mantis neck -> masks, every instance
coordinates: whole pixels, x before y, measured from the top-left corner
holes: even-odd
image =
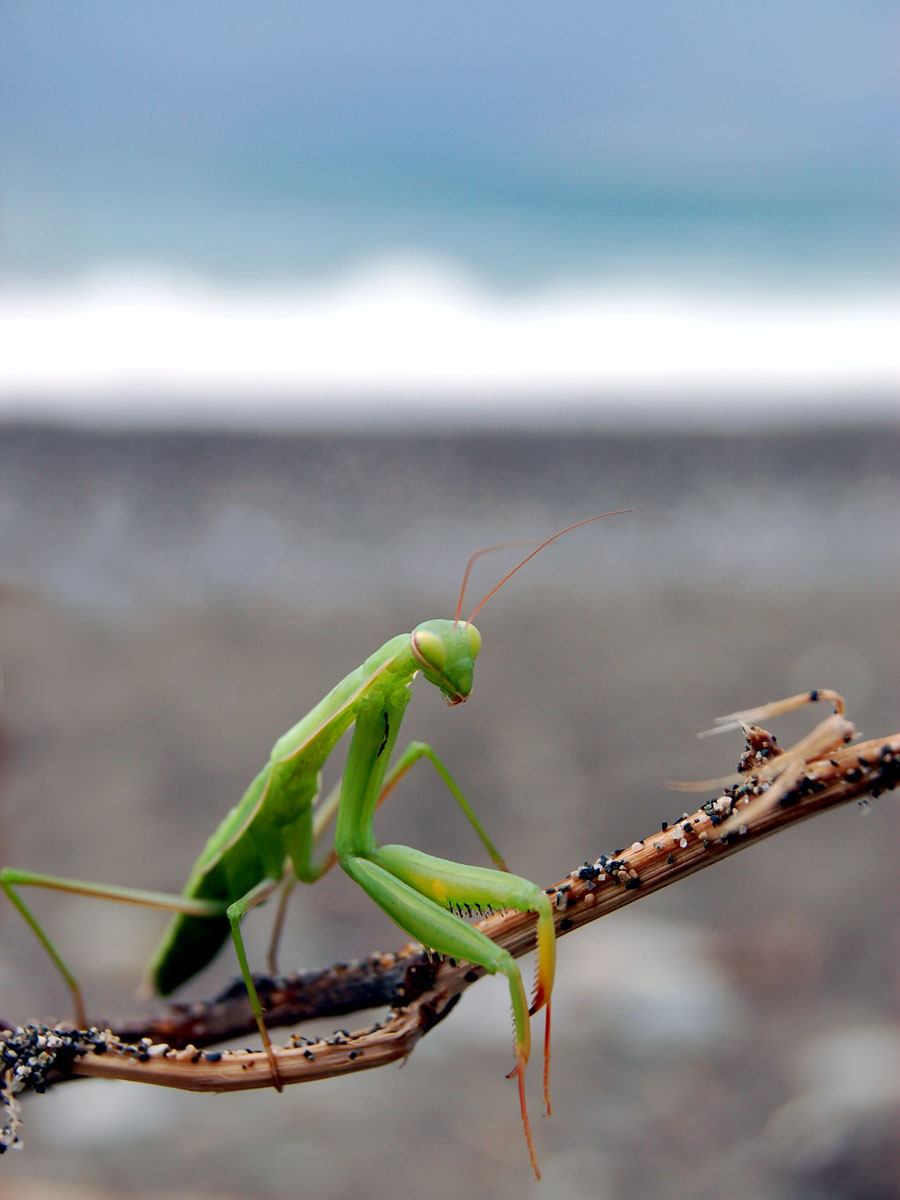
[[[379,699],[372,698],[359,707],[343,776],[341,798],[335,833],[334,849],[339,859],[348,856],[368,857],[376,846],[372,825],[374,814],[405,711],[411,697],[409,686],[403,683],[385,692]]]

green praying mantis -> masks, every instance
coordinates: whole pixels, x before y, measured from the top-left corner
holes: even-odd
[[[555,930],[550,900],[538,885],[508,872],[504,861],[444,764],[429,745],[414,741],[389,767],[415,677],[420,671],[452,707],[466,701],[472,690],[474,664],[482,638],[472,621],[479,611],[517,571],[550,543],[582,525],[629,510],[592,516],[555,533],[519,562],[480,601],[466,621],[460,619],[471,568],[479,556],[503,547],[492,546],[475,553],[466,568],[454,619],[429,620],[389,640],[347,676],[273,746],[269,760],[209,839],[180,895],[90,883],[7,868],[0,870],[0,886],[27,922],[71,990],[78,1026],[87,1026],[79,982],[16,889],[35,886],[164,909],[175,914],[148,966],[149,981],[160,995],[168,995],[212,960],[230,934],[267,1057],[273,1086],[281,1091],[281,1079],[241,935],[242,917],[282,887],[271,960],[288,895],[297,881],[316,882],[336,861],[404,932],[438,954],[464,960],[507,978],[512,1005],[516,1076],[525,1137],[535,1175],[540,1178],[525,1097],[525,1069],[530,1053],[530,1016],[545,1010],[543,1100],[549,1115],[549,1058],[551,997],[555,966]],[[400,845],[378,845],[372,832],[375,810],[410,767],[423,758],[430,761],[480,838],[495,868],[462,865]],[[519,970],[511,954],[461,917],[472,908],[514,909],[537,916],[537,972],[534,994],[529,1005]],[[320,803],[320,771],[350,725],[354,726],[341,781]],[[315,845],[336,813],[333,849],[316,862]]]

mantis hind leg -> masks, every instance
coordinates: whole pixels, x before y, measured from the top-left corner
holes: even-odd
[[[36,917],[16,889],[25,886],[33,886],[66,893],[116,901],[203,917],[223,916],[224,907],[221,903],[166,893],[80,881],[3,867],[0,871],[0,886],[36,936],[72,993],[77,1025],[84,1028],[87,1024],[81,988],[75,976]]]
[[[350,855],[340,859],[343,868],[405,932],[442,954],[463,959],[483,967],[489,974],[504,973],[509,985],[515,1031],[516,1063],[511,1073],[517,1076],[521,1115],[531,1162],[536,1176],[540,1177],[527,1109],[524,1086],[524,1070],[530,1054],[530,1032],[528,1003],[519,970],[511,954],[447,909],[474,904],[523,908],[515,899],[520,884],[547,900],[542,892],[526,880],[486,869],[469,868],[401,847],[376,848],[371,859]],[[545,948],[544,1004],[548,1002],[552,981],[554,948]],[[528,894],[528,904],[540,905],[535,896]],[[548,901],[547,910],[552,935],[553,925]]]
[[[264,1023],[261,1003],[249,969],[239,926],[245,912],[268,897],[277,884],[276,880],[266,879],[233,904],[226,906],[221,902],[131,888],[91,883],[7,868],[0,869],[0,886],[36,936],[69,988],[73,998],[76,1021],[79,1027],[86,1028],[87,1022],[80,985],[43,927],[18,893],[17,887],[30,886],[128,903],[201,917],[228,917],[236,952],[253,1013],[265,1047],[275,1088],[281,1090],[281,1081],[270,1040]]]
[[[19,873],[4,869],[0,874],[0,884],[10,900],[36,936],[68,987],[72,997],[76,1023],[79,1028],[87,1028],[87,1022],[82,991],[79,983],[42,926],[15,889],[13,883],[29,883],[28,878],[18,878]]]
[[[283,1085],[271,1042],[264,1020],[262,1005],[249,966],[239,924],[248,910],[269,898],[279,881],[275,879],[264,879],[242,897],[228,906],[225,912],[231,927],[232,938],[241,973],[249,998],[253,1015],[260,1033],[269,1064],[273,1085],[278,1092],[283,1091]]]

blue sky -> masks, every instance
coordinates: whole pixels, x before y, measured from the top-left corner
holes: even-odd
[[[376,190],[426,198],[436,193],[541,201],[541,196],[630,180],[647,187],[703,189],[726,198],[796,188],[872,197],[896,184],[896,141],[900,104],[896,65],[900,51],[900,9],[892,3],[666,3],[638,0],[631,3],[398,3],[172,2],[124,5],[114,0],[75,6],[65,0],[7,0],[0,51],[6,154],[22,187],[81,171],[109,178],[136,169],[131,160],[139,149],[148,182],[158,185],[170,171],[173,188],[200,176],[226,189],[256,165],[278,186],[344,187],[348,171]]]

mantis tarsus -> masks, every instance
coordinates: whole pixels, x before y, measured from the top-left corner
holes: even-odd
[[[454,619],[429,620],[385,643],[275,743],[268,762],[209,839],[181,895],[89,883],[6,868],[0,871],[0,885],[34,932],[71,990],[79,1026],[87,1025],[79,983],[17,890],[20,886],[36,886],[165,909],[176,914],[150,962],[147,974],[158,993],[166,996],[208,964],[230,934],[270,1066],[273,1087],[282,1089],[278,1067],[246,956],[239,924],[245,913],[283,884],[272,957],[286,897],[296,880],[312,883],[337,862],[403,930],[436,953],[468,961],[508,979],[515,1031],[515,1066],[523,1125],[532,1166],[539,1176],[525,1097],[524,1074],[530,1051],[530,1015],[545,1009],[544,1105],[550,1113],[548,1082],[551,996],[555,963],[555,936],[551,901],[537,885],[512,874],[443,763],[428,745],[414,741],[388,770],[416,673],[440,689],[449,706],[464,702],[471,693],[474,663],[482,641],[471,620],[508,579],[546,546],[572,529],[615,513],[603,513],[572,524],[541,543],[487,593],[464,622],[460,617],[472,563],[495,546],[474,554],[466,569]],[[398,845],[378,846],[372,828],[375,809],[402,776],[422,757],[430,760],[480,838],[497,869],[466,866]],[[537,975],[534,996],[529,1006],[519,970],[512,956],[463,919],[462,910],[508,908],[537,914]],[[349,726],[355,725],[340,783],[316,808],[322,767]],[[333,851],[314,862],[315,843],[337,811]]]

